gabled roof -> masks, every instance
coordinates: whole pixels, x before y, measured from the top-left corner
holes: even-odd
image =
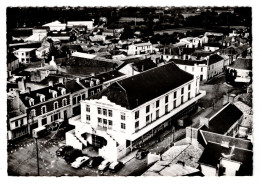
[[[236,68],[237,69],[252,70],[252,59],[244,58],[238,58],[230,67]]]
[[[219,112],[212,118],[208,118],[210,119],[209,122],[208,127],[205,125],[200,129],[203,130],[219,134],[225,134],[230,128],[243,114],[243,112],[239,110],[236,106],[231,103],[229,103],[223,108],[221,108]]]
[[[188,60],[176,59],[172,59],[168,62],[173,62],[180,65],[194,66],[195,64],[199,64],[197,65],[202,64],[207,64],[207,61],[205,60],[197,60],[199,61],[195,60]]]
[[[157,65],[150,59],[145,59],[143,60],[137,61],[131,64],[136,71],[140,72],[144,71],[157,67]]]
[[[69,92],[73,93],[84,89],[85,88],[80,85],[74,80],[69,80],[71,81],[67,81],[65,84],[66,89],[70,91]]]
[[[215,167],[219,164],[222,158],[226,159],[228,159],[223,156],[228,155],[229,155],[232,147],[227,147],[221,146],[221,144],[209,142],[206,147],[199,160],[199,163],[201,163],[205,165],[209,165]],[[235,161],[241,163],[242,163],[237,173],[239,175],[252,175],[253,165],[253,152],[235,147],[232,153],[233,155],[229,157],[230,161]]]
[[[209,58],[209,65],[211,65],[220,61],[224,59],[224,58],[217,54],[212,54],[214,55],[210,55]]]
[[[170,63],[165,65],[155,68],[119,81],[113,84],[106,89],[91,97],[90,99],[99,99],[103,96],[105,96],[112,102],[126,108],[131,110],[141,105],[162,95],[190,81],[193,79],[193,75],[190,74],[180,69],[175,63]]]
[[[60,95],[61,97],[61,91],[57,88],[60,87],[65,88],[63,84],[59,83],[60,84],[55,84],[55,85],[36,90],[22,94],[20,94],[20,98],[22,102],[23,102],[26,107],[30,107],[29,102],[27,99],[27,97],[35,99],[34,100],[34,105],[40,103],[40,97],[36,95],[38,94],[42,94],[45,95],[45,101],[50,100],[48,99],[53,99],[52,95],[49,91],[49,90],[53,90],[57,91],[57,99]],[[66,89],[66,93],[69,93],[68,89],[67,91]]]

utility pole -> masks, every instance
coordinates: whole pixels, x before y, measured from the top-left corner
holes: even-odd
[[[37,137],[33,138],[35,139],[36,151],[37,167],[37,176],[41,175],[39,173],[39,161],[38,152],[38,148]]]

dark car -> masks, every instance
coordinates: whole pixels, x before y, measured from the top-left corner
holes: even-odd
[[[77,158],[81,156],[82,156],[82,151],[78,149],[71,149],[73,150],[66,151],[64,155],[64,158],[67,163],[71,163],[75,161],[76,159]]]
[[[65,152],[73,149],[73,147],[72,146],[68,146],[64,145],[60,147],[59,148],[56,152],[56,155],[59,156],[64,156]]]
[[[148,150],[140,149],[139,149],[136,154],[136,159],[140,159],[138,160],[142,159],[146,156],[148,156],[146,155],[150,152]]]
[[[110,172],[114,173],[120,170],[124,165],[123,163],[119,161],[120,162],[114,161],[116,162],[111,163],[109,167]]]
[[[94,167],[98,166],[98,165],[105,159],[100,156],[96,156],[98,157],[93,157],[89,159],[86,163],[87,166],[91,168]]]

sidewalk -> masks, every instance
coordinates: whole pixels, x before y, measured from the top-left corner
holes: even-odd
[[[137,150],[135,150],[133,151],[126,156],[119,160],[120,161],[124,164],[125,164],[132,159],[136,157],[135,156],[137,152]]]

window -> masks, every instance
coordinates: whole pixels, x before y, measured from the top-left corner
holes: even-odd
[[[41,113],[44,114],[46,113],[46,106],[42,106],[41,109]]]
[[[77,97],[73,97],[73,104],[74,106],[77,102]]]
[[[168,94],[165,98],[165,103],[168,103]]]
[[[90,115],[86,115],[86,120],[89,121],[90,121]]]
[[[85,100],[86,97],[85,94],[82,94],[82,100]]]
[[[150,105],[146,106],[146,112],[147,114],[150,110]]]
[[[23,125],[24,123],[23,124],[23,120],[22,118],[20,124]]]
[[[184,92],[184,86],[181,90],[181,94],[185,93]]]
[[[159,117],[159,110],[157,110],[156,113],[156,119],[160,118]]]
[[[58,109],[58,102],[56,102],[58,101],[54,102],[53,107],[54,105],[54,110],[57,109]]]
[[[98,118],[98,123],[102,123],[102,119],[100,118]]]
[[[188,88],[189,91],[191,89],[191,85],[189,83]]]
[[[100,88],[99,89],[98,87],[97,92],[100,92]]]
[[[18,121],[19,120],[15,121],[15,127],[18,127],[19,125]]]
[[[135,119],[138,119],[139,117],[139,111],[136,111],[135,114]]]
[[[149,123],[150,117],[150,115],[147,115],[146,118],[146,123]]]
[[[188,99],[190,99],[190,91],[188,94]]]
[[[98,108],[98,114],[101,114],[101,108]]]
[[[175,90],[174,94],[174,98],[175,100],[177,96],[177,92]]]
[[[139,126],[139,121],[136,121],[135,124],[135,128],[138,128]]]
[[[33,110],[30,111],[30,115],[31,117],[35,117],[36,116],[36,112],[34,108]]]
[[[176,100],[174,100],[173,103],[173,108],[176,108],[177,104],[176,106]]]
[[[165,113],[168,113],[168,105],[165,105]]]
[[[107,119],[103,119],[103,124],[107,125],[105,124],[107,124]]]
[[[107,116],[107,109],[103,109],[103,115]]]
[[[108,123],[109,127],[112,127],[113,123],[112,120],[108,120]]]
[[[81,100],[81,96],[78,96],[78,102],[79,104]]]
[[[184,102],[184,98],[185,97],[181,96],[181,104]]]
[[[112,117],[112,110],[108,110],[108,116],[111,117]]]
[[[125,120],[125,113],[121,113],[121,120]]]
[[[125,123],[121,123],[121,129],[126,129],[126,127]]]
[[[159,103],[160,100],[157,100],[156,103],[156,108],[160,106],[159,105],[160,101]]]
[[[203,72],[203,67],[201,67],[201,72]]]
[[[86,105],[86,111],[89,112],[90,112],[90,105]]]
[[[90,94],[91,96],[94,95],[94,91],[91,91]]]
[[[46,125],[47,123],[47,118],[43,118],[42,121],[42,125]]]
[[[67,99],[65,97],[62,101],[62,105],[65,106],[67,105]]]

